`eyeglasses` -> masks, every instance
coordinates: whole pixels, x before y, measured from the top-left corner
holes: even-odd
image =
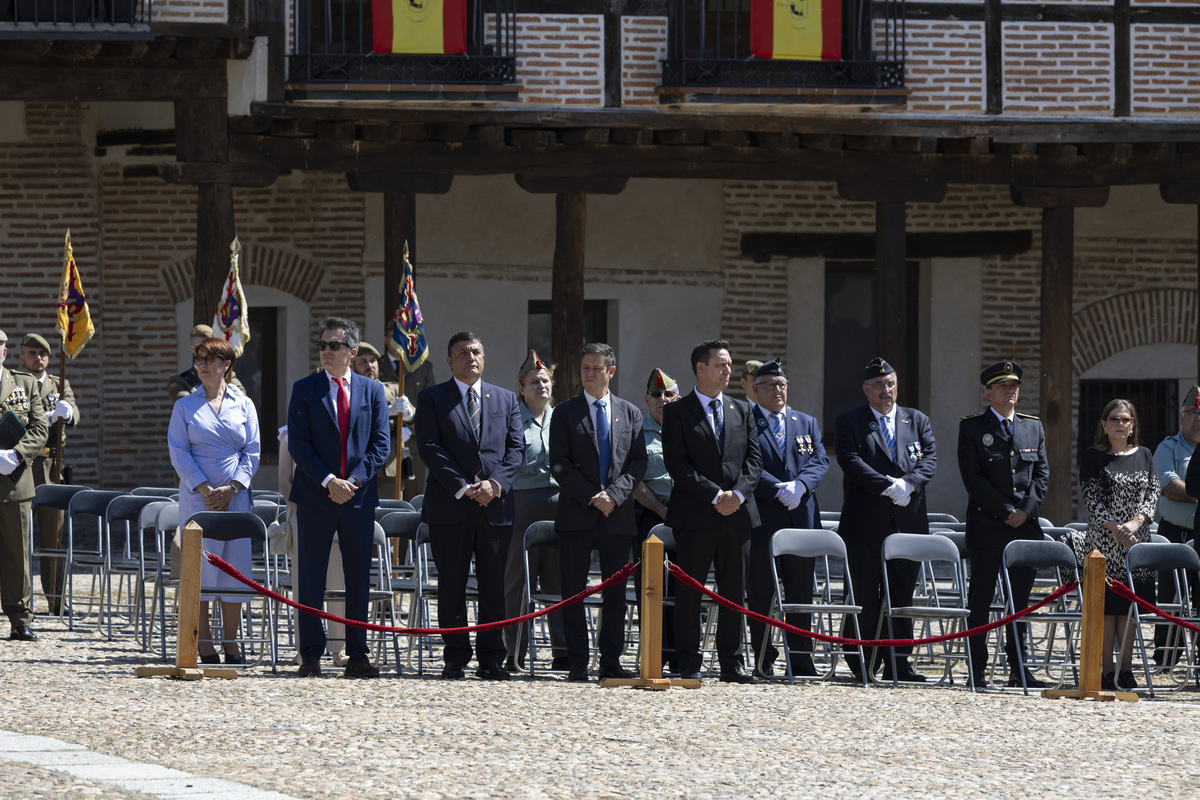
[[[193,365],[197,367],[202,365],[210,366],[215,362],[223,360],[214,355],[209,355],[202,358],[198,357],[194,359]]]
[[[785,380],[780,380],[778,381],[766,381],[755,384],[758,390],[769,391],[785,390],[789,383]]]
[[[1108,421],[1113,424],[1123,426],[1129,426],[1133,424],[1133,421],[1131,417],[1117,417],[1109,416]]]
[[[669,399],[676,396],[675,390],[655,390],[647,393],[654,398],[661,398],[665,396]]]
[[[348,343],[341,341],[318,341],[316,344],[318,351],[323,351],[327,349],[331,350],[333,352],[337,352],[344,347],[348,349],[351,349]]]
[[[1190,408],[1181,411],[1182,416],[1188,417],[1190,419],[1195,419],[1200,418],[1200,409],[1196,408]]]

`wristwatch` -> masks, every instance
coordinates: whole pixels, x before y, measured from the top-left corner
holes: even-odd
[[[235,484],[231,482],[229,485],[230,485],[233,490],[234,495],[236,496],[239,492],[240,491],[239,487]]]

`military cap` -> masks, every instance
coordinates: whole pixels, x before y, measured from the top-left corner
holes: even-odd
[[[50,351],[51,347],[45,338],[35,333],[28,333],[23,336],[21,346],[36,347]]]
[[[1183,407],[1188,408],[1200,408],[1200,385],[1193,385],[1186,396],[1183,402]]]
[[[190,337],[196,337],[213,338],[213,330],[211,326],[203,324],[195,325],[191,330]]]
[[[1015,381],[1019,384],[1024,371],[1018,363],[1011,361],[1006,361],[994,364],[985,369],[980,376],[981,383],[986,387],[998,382],[1009,381]]]
[[[376,347],[364,341],[360,341],[358,348],[358,355],[361,355],[365,353],[373,355],[378,359],[382,356]]]
[[[756,378],[759,377],[777,376],[786,379],[786,375],[782,366],[781,360],[777,358],[766,362],[757,369]]]
[[[551,368],[543,362],[538,355],[535,350],[531,349],[526,359],[519,369],[518,376],[537,370],[548,370]]]
[[[7,342],[7,335],[2,331],[0,331],[0,344],[6,344]]]
[[[876,357],[869,362],[864,369],[864,381],[870,380],[875,378],[894,373],[895,369],[881,357]]]
[[[758,371],[762,366],[764,362],[757,360],[749,360],[745,362],[743,369],[743,376],[750,376],[752,377],[757,375]]]
[[[667,374],[661,368],[657,368],[652,371],[647,383],[646,394],[656,391],[663,391],[673,389],[676,385],[676,381]]]

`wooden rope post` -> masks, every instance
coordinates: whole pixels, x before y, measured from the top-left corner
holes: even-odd
[[[167,676],[190,680],[198,680],[206,676],[228,679],[237,679],[236,669],[216,668],[197,668],[198,656],[198,630],[201,582],[200,575],[201,567],[203,530],[196,522],[190,522],[181,529],[180,581],[177,591],[177,649],[174,667],[138,667],[135,672],[136,677]]]
[[[1106,559],[1099,551],[1094,550],[1085,558],[1082,592],[1083,605],[1080,654],[1080,688],[1072,690],[1045,689],[1040,693],[1043,698],[1091,699],[1110,702],[1118,699],[1129,702],[1137,702],[1138,696],[1131,692],[1101,690],[1101,678],[1103,651],[1104,602]]]
[[[662,541],[651,534],[643,544],[640,569],[642,578],[642,588],[640,600],[639,659],[640,676],[636,678],[607,678],[600,681],[602,687],[631,686],[635,688],[655,690],[664,690],[674,686],[685,688],[700,688],[700,680],[662,678],[662,644],[663,600],[665,588],[664,569],[664,550]]]

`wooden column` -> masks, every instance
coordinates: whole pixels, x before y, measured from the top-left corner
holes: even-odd
[[[1166,203],[1177,204],[1192,204],[1197,206],[1197,289],[1200,293],[1200,184],[1162,184],[1160,188],[1160,194]],[[1198,317],[1196,322],[1198,335],[1197,348],[1197,367],[1196,376],[1200,376],[1200,302],[1197,306]]]
[[[1071,424],[1074,399],[1072,360],[1072,325],[1074,208],[1079,207],[1101,207],[1107,202],[1109,188],[1012,187],[1012,197],[1018,205],[1042,208],[1042,261],[1040,342],[1041,352],[1040,415],[1046,437],[1047,456],[1051,470],[1050,491],[1042,506],[1041,515],[1061,526],[1071,521],[1072,455],[1075,439]]]
[[[211,324],[223,282],[229,271],[229,247],[235,235],[232,185],[224,182],[200,183],[197,189],[197,224],[193,303],[193,324]],[[175,103],[177,159],[182,162],[229,162],[229,148],[227,101],[225,97],[182,100]]]

